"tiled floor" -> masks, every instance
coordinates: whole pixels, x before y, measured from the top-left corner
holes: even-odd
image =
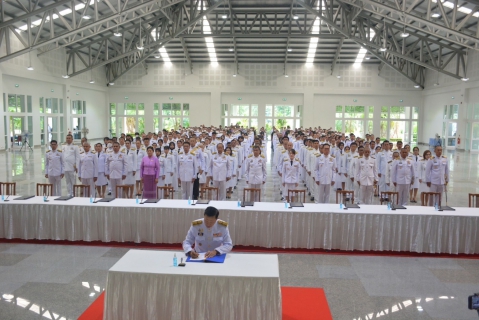
[[[479,260],[447,258],[421,258],[310,254],[279,254],[279,261],[281,286],[318,287],[324,288],[333,318],[342,320],[391,319],[477,319],[477,314],[467,309],[467,296],[479,290]],[[98,296],[105,289],[107,270],[130,249],[102,247],[22,244],[0,244],[0,320],[59,319],[76,319]]]
[[[478,319],[477,314],[467,309],[467,296],[479,290],[479,260],[448,258],[420,258],[314,254],[280,254],[280,276],[282,286],[324,287],[333,317],[340,320],[367,319]],[[76,319],[94,300],[105,287],[107,271],[129,249],[104,247],[21,244],[0,244],[0,320],[47,319]],[[0,179],[17,182],[17,194],[34,194],[36,182],[45,182],[42,171],[44,150],[36,149],[32,152],[0,153],[0,165],[4,171]],[[451,164],[451,182],[448,187],[449,206],[466,206],[468,192],[479,193],[478,156],[465,153],[448,153]],[[281,197],[275,186],[278,180],[271,175],[271,166],[268,166],[268,181],[262,198],[266,201],[279,201]],[[244,182],[240,182],[233,198],[242,193]]]

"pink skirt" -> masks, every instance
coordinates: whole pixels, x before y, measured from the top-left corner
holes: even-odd
[[[143,198],[146,199],[156,199],[157,197],[157,189],[156,191],[157,186],[155,182],[156,176],[157,175],[144,175],[143,178]]]

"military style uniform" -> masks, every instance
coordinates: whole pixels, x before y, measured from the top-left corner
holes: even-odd
[[[193,184],[192,180],[197,178],[198,167],[196,160],[196,156],[190,152],[186,155],[183,150],[178,152],[177,167],[177,175],[180,180],[181,184],[182,194],[182,199],[187,199],[192,196],[193,188]]]
[[[233,168],[231,168],[229,160],[226,154],[222,153],[223,154],[214,154],[210,161],[210,165],[207,171],[208,173],[208,177],[211,177],[213,181],[213,187],[218,188],[219,190],[219,200],[221,201],[226,200],[226,179],[230,179],[232,175]]]
[[[54,151],[52,150],[48,150],[45,155],[45,175],[49,175],[48,176],[49,183],[53,185],[53,194],[49,196],[61,196],[61,175],[64,174],[64,163],[63,158],[62,151],[58,149]]]
[[[442,195],[444,191],[445,187],[449,180],[449,163],[448,159],[444,156],[438,157],[433,155],[426,165],[426,182],[431,183],[430,192],[438,192]],[[431,196],[430,205],[433,205],[433,198]]]
[[[356,182],[360,182],[360,191],[361,203],[368,204],[372,204],[372,198],[374,187],[374,183],[378,181],[378,177],[376,163],[376,159],[370,156],[369,158],[362,157],[358,158],[357,167],[356,178]]]
[[[409,201],[409,193],[410,187],[414,180],[415,176],[415,172],[412,159],[408,157],[406,158],[401,158],[393,162],[391,177],[392,175],[392,184],[396,183],[396,190],[398,193],[398,203],[403,206],[408,205]]]
[[[315,168],[316,182],[320,182],[316,187],[318,191],[315,203],[329,203],[330,197],[331,183],[334,182],[333,175],[337,168],[336,165],[336,160],[334,156],[330,155],[326,156],[324,154],[316,158]]]
[[[183,249],[186,254],[193,250],[193,243],[194,245],[194,250],[198,253],[204,253],[210,251],[215,250],[220,254],[224,254],[228,253],[232,250],[233,246],[232,240],[229,233],[228,225],[225,221],[218,219],[212,228],[207,228],[204,222],[204,218],[193,221],[184,241],[183,242]]]
[[[73,186],[76,182],[75,181],[75,170],[77,169],[80,158],[79,149],[78,145],[70,144],[63,144],[62,151],[64,163],[64,172],[67,185],[67,192],[69,196],[73,196]]]
[[[245,160],[246,174],[246,181],[250,188],[261,189],[263,185],[266,181],[266,160],[265,156],[261,153],[257,158],[252,154]]]
[[[284,197],[289,197],[288,194],[289,190],[293,190],[296,189],[296,185],[299,184],[301,166],[297,157],[292,162],[291,159],[284,160],[282,171],[282,182],[284,185],[283,189],[283,193]],[[291,201],[291,199],[288,200]]]
[[[98,178],[98,159],[95,152],[80,152],[80,158],[78,170],[78,176],[81,180],[82,184],[90,186],[90,195],[88,196],[93,196],[95,193],[95,185],[94,178]]]
[[[109,177],[112,195],[114,197],[116,197],[116,186],[119,186],[123,184],[123,176],[126,176],[128,163],[127,157],[125,152],[121,152],[115,153],[108,153],[105,164],[105,174],[110,176]]]

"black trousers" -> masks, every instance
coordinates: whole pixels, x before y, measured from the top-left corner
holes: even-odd
[[[197,177],[194,182],[193,187],[193,194],[192,199],[194,200],[198,200],[199,194],[199,180],[198,175],[197,173]]]

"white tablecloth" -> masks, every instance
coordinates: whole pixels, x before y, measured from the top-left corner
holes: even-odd
[[[235,201],[211,201],[210,205],[217,207],[220,211],[220,218],[228,222],[234,245],[258,246],[269,248],[312,248],[354,250],[398,251],[433,253],[472,254],[479,253],[479,213],[477,208],[458,208],[454,211],[437,212],[431,207],[412,206],[405,210],[388,211],[385,205],[364,205],[359,209],[340,210],[337,204],[307,204],[302,208],[285,209],[283,203],[256,203],[254,207],[238,208]],[[109,203],[90,204],[88,198],[75,198],[67,202],[59,201],[42,202],[42,196],[23,201],[0,202],[0,238],[43,239],[80,241],[172,243],[182,243],[192,221],[202,217],[206,205],[187,206],[187,200],[162,200],[155,204],[136,204],[134,199],[117,199]]]
[[[161,251],[131,250],[109,270],[107,279],[104,315],[105,320],[139,319],[208,320],[264,319],[279,320],[282,314],[278,259],[278,255],[250,254],[228,254],[223,264],[196,262],[188,262],[185,267],[173,267],[173,259],[174,251]],[[178,263],[184,254],[176,251]]]

